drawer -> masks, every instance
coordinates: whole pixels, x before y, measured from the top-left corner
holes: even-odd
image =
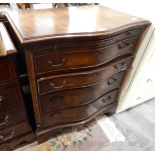
[[[10,104],[11,105],[21,104],[22,100],[21,99],[21,94],[19,86],[11,86],[9,87],[5,87],[7,88],[0,89],[0,108],[5,108],[3,107],[7,108]]]
[[[43,94],[60,90],[70,89],[77,88],[86,87],[90,86],[95,85],[101,81],[102,81],[112,75],[122,71],[128,69],[132,59],[132,56],[125,58],[112,64],[108,67],[103,67],[95,70],[84,72],[80,72],[78,73],[61,75],[48,77],[42,78],[38,80],[38,90],[39,94]]]
[[[14,106],[10,107],[10,109],[3,110],[3,109],[1,110],[0,108],[0,130],[3,128],[10,126],[10,125],[18,123],[18,122],[23,120],[26,119],[27,119],[26,114],[25,108],[21,106],[19,108],[19,106],[17,107]]]
[[[139,36],[142,31],[142,29],[143,27],[132,30],[128,30],[124,32],[114,35],[110,36],[107,38],[104,37],[106,36],[90,37],[83,38],[85,37],[80,38],[72,38],[74,37],[68,38],[69,37],[65,38],[56,40],[48,42],[44,42],[44,44],[36,45],[35,45],[31,47],[33,51],[34,55],[42,54],[42,51],[56,52],[60,52],[71,51],[71,52],[75,50],[75,51],[79,51],[89,49],[95,49],[98,47],[104,47],[109,45],[114,44],[119,41],[134,37],[139,37]]]
[[[17,137],[17,136],[21,136],[23,134],[27,133],[31,131],[31,127],[29,126],[28,121],[24,121],[20,123],[7,128],[2,130],[0,130],[0,144],[1,144]]]
[[[77,107],[73,108],[65,109],[52,112],[46,113],[47,114],[42,114],[41,118],[42,120],[42,127],[54,126],[68,123],[72,123],[78,121],[80,121],[86,119],[90,117],[96,113],[104,107],[109,104],[114,103],[116,104],[117,100],[118,90],[116,90],[111,92],[110,92],[101,97],[97,100],[96,101],[91,103],[84,106]]]
[[[37,75],[38,74],[55,71],[70,70],[76,69],[89,68],[102,65],[124,54],[131,53],[135,50],[134,49],[137,39],[136,37],[128,39],[116,43],[106,47],[100,47],[90,48],[90,50],[85,49],[78,52],[75,51],[75,48],[71,50],[73,51],[67,52],[54,52],[56,53],[51,52],[45,55],[41,55],[37,56],[34,57],[34,61],[36,70]],[[41,53],[46,53],[45,51]]]
[[[14,66],[12,62],[8,62],[6,63],[5,61],[4,63],[0,63],[0,85],[3,84],[7,84],[9,81],[9,83],[15,81],[16,79],[15,71],[14,70]]]
[[[90,87],[78,89],[61,91],[50,93],[51,94],[41,95],[39,96],[39,100],[40,104],[41,112],[46,112],[59,109],[84,105],[96,100],[100,97],[104,95],[106,93],[112,90],[119,88],[121,82],[125,73],[126,72],[121,72],[119,73],[114,75],[109,78],[108,78],[101,82],[96,85]]]

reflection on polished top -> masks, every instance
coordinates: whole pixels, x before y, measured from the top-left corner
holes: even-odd
[[[4,56],[8,56],[8,55],[16,53],[16,51],[12,42],[11,41],[9,36],[5,27],[1,22],[0,24],[0,57]]]
[[[138,22],[145,22],[145,20],[119,12],[115,10],[101,6],[84,6],[80,7],[77,7],[61,8],[42,10],[38,10],[19,12],[10,12],[7,16],[10,22],[17,34],[21,42],[32,41],[43,38],[61,37],[63,35],[71,37],[71,36],[86,35],[86,36],[91,35],[98,33],[108,33],[109,31],[118,29],[122,27],[123,26],[131,25]]]

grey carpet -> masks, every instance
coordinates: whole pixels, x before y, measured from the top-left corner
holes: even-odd
[[[118,129],[119,130],[121,131],[124,136],[125,136],[126,140],[125,142],[116,142],[112,143],[107,146],[100,149],[100,150],[111,151],[132,151],[130,150],[138,151],[142,151],[146,150],[148,151],[155,150],[155,99],[149,101],[131,109],[125,111],[121,113],[119,113],[109,118],[114,122],[114,123]]]

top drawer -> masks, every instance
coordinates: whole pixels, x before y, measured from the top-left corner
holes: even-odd
[[[14,70],[14,66],[12,62],[3,62],[5,63],[0,63],[0,85],[3,84],[7,84],[5,83],[11,82],[16,80],[16,78]]]
[[[85,49],[80,51],[76,51],[75,52],[76,48],[69,52],[58,52],[46,51],[46,50],[43,52],[41,53],[47,53],[43,55],[34,56],[35,68],[37,74],[43,74],[43,73],[56,71],[69,70],[85,68],[88,68],[96,66],[102,65],[120,56],[128,53],[132,53],[132,52],[134,49],[137,39],[138,38],[135,37],[128,39],[117,42],[116,43],[105,47],[103,46],[102,48],[96,46],[93,51],[93,46],[91,50]]]

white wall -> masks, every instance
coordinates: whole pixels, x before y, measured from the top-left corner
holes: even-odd
[[[100,3],[100,4],[117,10],[128,13],[129,14],[133,15],[147,19],[152,20],[150,21],[155,22],[155,16],[154,18],[155,10],[155,1],[153,0],[102,0],[104,1]]]
[[[155,15],[154,17],[155,11],[155,4],[154,6],[155,1],[153,0],[105,0],[101,3],[101,5],[112,8],[116,10],[130,14],[136,16],[150,20],[153,23],[148,30],[144,35],[138,48],[138,53],[135,58],[133,63],[129,71],[128,70],[128,75],[126,79],[123,84],[123,88],[120,93],[118,107],[117,112],[120,112],[144,102],[154,97],[155,97],[155,93],[153,93],[153,87],[151,87],[151,82],[145,82],[148,81],[153,81],[154,73],[150,71],[149,67],[151,66],[151,69],[154,70],[155,66],[154,67],[155,63],[152,65],[147,64],[152,62],[148,61],[149,58],[152,52],[152,49],[155,49],[155,42],[152,42],[155,40],[155,39],[151,39],[153,41],[149,42],[152,35],[155,27]],[[150,80],[147,79],[152,79]]]

